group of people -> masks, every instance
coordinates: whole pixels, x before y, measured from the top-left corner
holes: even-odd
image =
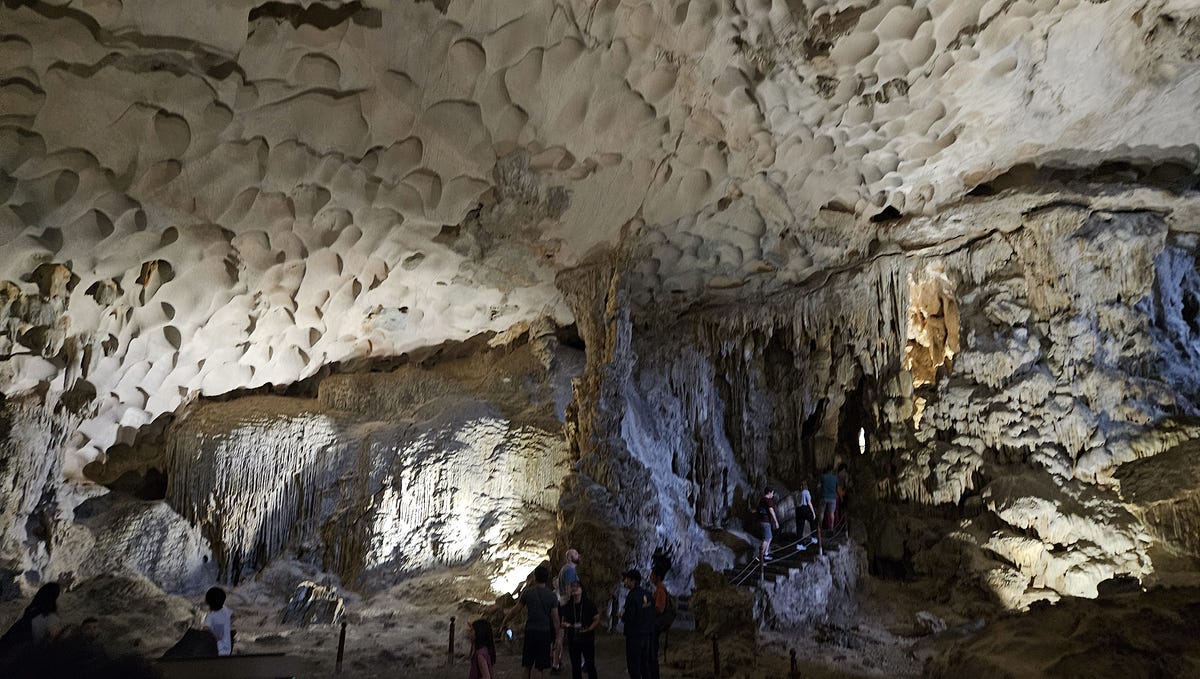
[[[62,592],[62,586],[55,581],[40,587],[20,618],[10,626],[0,639],[0,659],[31,651],[35,652],[48,648],[56,642],[96,647],[99,652],[100,641],[99,620],[90,616],[76,626],[63,626],[58,613],[58,600]],[[220,587],[213,587],[206,592],[205,600],[209,610],[203,620],[200,636],[208,642],[209,652],[200,654],[227,656],[231,654],[233,645],[232,612],[225,606],[226,594]]]
[[[841,462],[836,469],[830,464],[822,472],[819,480],[821,525],[824,530],[833,530],[845,516],[845,509],[851,485],[847,463]],[[774,530],[779,530],[779,521],[776,509],[776,493],[772,487],[766,486],[756,509],[757,518],[763,537],[758,557],[764,562],[773,559],[770,548]],[[802,482],[800,496],[797,505],[796,526],[802,541],[817,530],[817,512],[814,507],[812,495],[807,482]]]
[[[503,619],[502,630],[524,609],[526,617],[521,657],[524,678],[541,677],[545,671],[559,672],[565,651],[570,663],[573,679],[582,679],[585,670],[590,679],[598,679],[595,647],[597,630],[602,622],[599,609],[585,593],[578,572],[581,556],[577,549],[569,549],[565,556],[565,563],[551,587],[549,568],[543,565],[535,568],[532,585],[526,587]],[[642,587],[640,573],[634,568],[623,573],[623,586],[628,591],[619,614],[626,642],[626,662],[631,679],[658,679],[659,633],[666,618],[670,596],[663,581],[670,565],[660,561],[652,569],[653,594]],[[492,629],[487,620],[479,619],[468,628],[471,641],[469,679],[493,679],[496,656]]]

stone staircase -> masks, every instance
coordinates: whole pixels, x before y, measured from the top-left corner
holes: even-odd
[[[723,572],[732,585],[757,589],[763,581],[772,583],[781,578],[789,577],[808,563],[813,561],[822,553],[829,554],[838,552],[848,541],[846,526],[840,523],[832,532],[823,534],[819,544],[815,541],[815,537],[807,537],[803,540],[796,534],[777,534],[773,542],[772,558],[765,565],[761,564],[757,553],[753,549],[739,553],[735,559],[736,566]]]

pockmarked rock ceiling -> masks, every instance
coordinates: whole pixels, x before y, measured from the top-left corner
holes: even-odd
[[[808,321],[850,314],[895,336],[853,339],[857,368],[826,352],[795,359],[830,395],[891,360],[912,379],[879,389],[877,441],[910,465],[886,483],[903,500],[954,503],[976,487],[982,452],[1052,440],[1060,449],[1045,454],[1058,479],[1108,482],[1117,452],[1103,438],[1112,421],[1140,427],[1179,405],[1154,387],[1138,392],[1145,409],[1100,400],[1112,384],[1138,383],[1141,374],[1100,377],[1061,397],[1041,439],[1015,428],[1024,408],[1041,406],[1099,351],[1071,344],[1084,335],[1113,344],[1137,322],[1110,310],[1166,284],[1165,307],[1146,313],[1183,324],[1196,273],[1187,238],[1159,258],[1168,236],[1197,230],[1190,194],[1199,162],[1200,6],[1180,0],[955,0],[859,2],[843,0],[485,0],[203,3],[154,0],[4,1],[0,12],[0,391],[9,397],[33,394],[59,411],[44,435],[62,447],[62,474],[73,479],[160,416],[198,398],[301,382],[333,364],[410,354],[490,332],[502,339],[577,323],[593,349],[571,276],[608,253],[623,253],[626,312],[636,320],[733,307],[752,317],[760,301],[841,286]],[[1030,582],[1084,594],[1118,570],[1149,571],[1140,547],[1098,547],[1110,563],[1075,585],[1066,572],[1083,561],[1013,536],[971,536],[1022,569],[1007,598],[1018,603]],[[1067,181],[1123,187],[1092,192],[1096,210],[1146,210],[1154,218],[1117,219],[1108,236],[1102,216],[1038,212],[1046,237],[1009,238],[1029,210],[1055,200],[1047,185]],[[676,479],[681,532],[694,531],[697,512],[721,514],[730,499]],[[1040,527],[1036,501],[1012,497],[978,500],[1022,531]],[[928,405],[914,390],[937,381],[939,366],[961,352],[959,389]],[[917,439],[917,451],[895,452],[913,440],[886,428],[925,421],[927,433],[962,428],[963,440]],[[759,358],[771,343],[734,319],[723,330],[745,330],[745,344],[716,353]],[[630,412],[669,404],[684,423],[708,407],[666,397],[653,403],[628,400]],[[1144,511],[1194,546],[1194,524],[1148,504]],[[908,281],[880,261],[915,253],[949,261],[911,267]],[[1046,534],[1105,532],[1063,510]],[[845,281],[857,274],[903,304],[889,310]],[[792,414],[803,422],[828,403],[806,391]],[[1098,259],[1123,253],[1142,268],[1128,277]],[[1004,407],[972,407],[976,395],[1001,388]],[[1194,366],[1198,350],[1191,341],[1176,344],[1184,365]],[[1096,274],[1055,281],[1063,262]],[[645,394],[677,383],[644,372]],[[710,393],[746,388],[713,378]],[[625,423],[627,438],[661,435]],[[641,461],[665,479],[671,462]],[[1195,378],[1185,366],[1169,380],[1177,386]],[[930,490],[926,473],[933,467],[946,484]],[[733,460],[726,444],[712,470]],[[836,439],[838,422],[816,423]]]

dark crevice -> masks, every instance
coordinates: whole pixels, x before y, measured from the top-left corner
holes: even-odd
[[[84,27],[100,45],[114,49],[122,49],[131,45],[150,50],[182,52],[192,55],[201,71],[210,77],[223,78],[236,73],[244,81],[246,73],[237,65],[236,60],[201,46],[192,39],[155,35],[145,35],[130,31],[115,33],[104,28],[87,12],[69,7],[50,4],[39,0],[0,0],[7,9],[26,8],[47,19],[72,21]],[[163,62],[170,61],[169,57],[163,57]]]
[[[301,5],[282,2],[268,2],[251,9],[248,16],[249,21],[253,22],[264,19],[284,21],[296,28],[302,25],[311,26],[320,30],[327,30],[348,22],[369,28],[380,28],[382,24],[381,10],[364,7],[362,2],[356,0],[344,5],[333,7],[318,3],[314,3],[306,7]]]
[[[1161,160],[1105,160],[1092,165],[1071,165],[1051,162],[1018,164],[994,178],[973,187],[966,195],[972,197],[988,197],[1010,190],[1034,189],[1045,190],[1068,186],[1099,186],[1108,191],[1132,186],[1157,188],[1177,195],[1200,188],[1200,164],[1197,160],[1194,147],[1177,149],[1181,157]]]

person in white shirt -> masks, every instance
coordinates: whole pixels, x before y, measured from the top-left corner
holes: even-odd
[[[213,634],[217,641],[218,656],[229,656],[232,651],[232,613],[229,608],[225,607],[226,593],[220,587],[213,587],[206,592],[205,600],[211,611],[205,616],[203,626]]]
[[[810,540],[815,543],[816,522],[815,509],[807,482],[802,483],[800,503],[797,518],[797,528],[801,537],[800,547],[802,550],[810,533],[815,535]]]

